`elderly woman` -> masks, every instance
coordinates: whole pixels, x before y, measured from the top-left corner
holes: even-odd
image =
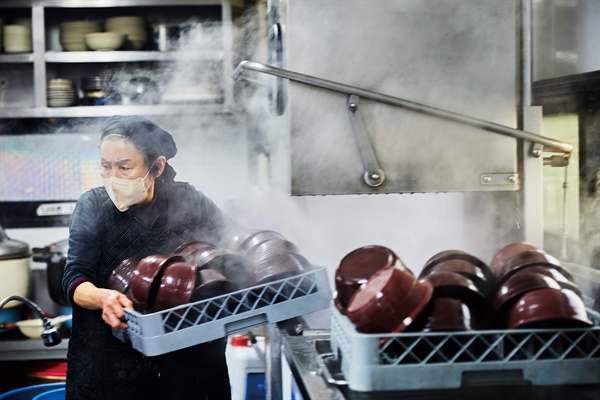
[[[124,260],[134,256],[144,257],[153,254],[168,254],[178,245],[189,240],[204,240],[220,243],[224,230],[231,223],[213,202],[189,184],[174,181],[175,172],[168,162],[178,150],[170,134],[145,118],[133,116],[117,116],[110,119],[102,132],[100,148],[101,170],[104,186],[92,189],[81,196],[73,213],[69,230],[69,248],[62,287],[73,308],[73,322],[68,352],[67,399],[79,400],[90,399],[216,399],[221,400],[231,398],[225,354],[225,340],[218,340],[153,358],[147,358],[113,336],[111,329],[126,329],[123,308],[132,308],[132,302],[125,295],[107,288],[108,279],[112,271]]]

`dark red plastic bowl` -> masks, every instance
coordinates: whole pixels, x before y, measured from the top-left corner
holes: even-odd
[[[526,251],[517,254],[505,261],[502,267],[498,272],[498,280],[502,281],[506,279],[516,272],[531,266],[551,266],[560,270],[560,271],[571,279],[572,278],[568,272],[562,268],[559,260],[542,250],[536,250],[532,251]]]
[[[394,333],[401,332],[414,321],[430,300],[433,290],[432,284],[425,282],[420,282],[410,273],[406,269],[390,267],[389,266],[376,271],[365,284],[360,287],[352,297],[347,308],[347,316],[353,323],[358,331],[364,333]]]
[[[466,305],[477,317],[482,318],[489,312],[489,303],[487,298],[470,279],[458,273],[446,271],[440,271],[436,272],[432,272],[420,279],[423,282],[429,282],[433,287],[433,298],[451,298],[459,300]]]
[[[426,275],[431,268],[441,263],[452,260],[462,260],[470,263],[480,268],[486,280],[490,282],[495,282],[495,277],[493,273],[489,268],[487,264],[477,257],[467,252],[459,250],[446,250],[437,253],[426,261],[420,275]]]
[[[219,296],[242,289],[240,285],[226,278],[223,274],[216,270],[212,269],[204,269],[199,271],[198,270],[197,284],[192,295],[192,301],[197,301]]]
[[[158,311],[189,303],[196,284],[196,265],[192,263],[180,261],[170,263],[164,268],[157,294],[152,307],[152,311]]]
[[[492,310],[494,314],[494,324],[499,328],[506,328],[510,311],[519,298],[526,293],[535,290],[552,288],[553,289],[560,289],[561,287],[555,279],[542,274],[530,272],[531,273],[525,273],[514,275],[498,286],[496,293],[494,295],[492,303]],[[522,271],[527,272],[527,270]]]
[[[465,331],[473,329],[472,320],[472,316],[469,307],[459,300],[450,298],[432,298],[427,306],[415,322],[419,331],[428,332],[459,331]]]
[[[377,245],[369,245],[354,250],[346,255],[341,261],[335,273],[335,282],[336,292],[334,298],[334,303],[338,309],[342,314],[346,314],[346,309],[351,298],[360,287],[365,284],[374,273],[386,267],[392,267],[402,269],[412,275],[412,271],[406,267],[397,255],[390,249],[386,247]]]
[[[451,259],[440,262],[430,267],[426,270],[423,270],[419,276],[420,279],[429,274],[439,272],[452,272],[457,273],[471,280],[480,291],[482,293],[490,300],[496,286],[495,276],[485,275],[481,266],[476,265],[471,262],[460,259]]]
[[[548,328],[582,328],[594,326],[592,322],[589,318],[582,298],[574,292],[567,289],[542,289],[529,292],[523,295],[516,303],[510,312],[509,323],[509,328],[513,329],[518,328],[529,328],[533,329]]]
[[[112,272],[109,278],[108,283],[108,288],[121,292],[129,297],[130,282],[137,265],[142,258],[140,257],[132,257],[122,261]]]
[[[144,311],[151,310],[159,288],[163,270],[169,263],[184,261],[184,257],[173,255],[162,255],[158,254],[148,256],[139,261],[131,278],[130,285],[130,294],[135,307],[139,311]]]
[[[500,272],[504,267],[504,263],[509,259],[515,255],[527,251],[533,251],[538,250],[538,247],[532,244],[524,242],[513,242],[503,247],[495,253],[490,262],[489,265],[490,270],[497,276],[501,273]]]

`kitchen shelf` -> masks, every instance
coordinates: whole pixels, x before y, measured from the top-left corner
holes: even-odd
[[[21,0],[6,0],[0,6],[7,18],[16,17],[31,18],[33,28],[32,35],[33,52],[20,54],[0,54],[0,76],[5,76],[9,84],[4,89],[4,99],[17,97],[19,106],[0,108],[0,119],[31,118],[96,117],[118,115],[172,116],[191,114],[230,114],[233,107],[233,80],[230,75],[233,68],[233,18],[241,13],[245,0],[47,0],[43,1]],[[111,76],[116,71],[123,71],[123,79],[130,79],[135,69],[140,67],[151,76],[154,71],[160,71],[159,76],[168,83],[171,65],[176,72],[183,68],[183,73],[190,74],[190,70],[196,68],[205,74],[192,74],[188,86],[218,86],[222,92],[222,97],[203,101],[194,101],[153,105],[128,105],[134,101],[124,99],[124,105],[98,106],[47,107],[47,81],[53,78],[71,79],[76,82],[83,76]],[[139,51],[63,51],[57,41],[59,25],[63,22],[85,19],[87,14],[99,20],[126,15],[136,15],[145,17],[149,33],[147,48]],[[196,42],[191,46],[185,42],[185,50],[161,51],[153,50],[151,30],[152,23],[174,23],[186,21],[191,18],[211,30],[213,23],[220,28],[219,33],[211,32],[206,36],[215,43]],[[24,64],[33,69],[29,78],[24,78],[20,70]]]
[[[18,54],[0,54],[0,64],[3,63],[33,63],[34,59],[34,57],[32,53],[22,53]]]
[[[214,103],[215,104],[187,103],[189,104],[157,105],[135,105],[85,106],[61,107],[0,108],[0,116],[3,118],[54,118],[109,117],[115,115],[136,115],[157,116],[184,115],[187,113],[197,115],[199,111],[198,108],[201,107],[203,112],[214,114],[228,114],[232,111],[222,104]]]
[[[208,51],[199,50],[199,52],[182,54],[176,51],[160,52],[162,51],[105,51],[57,52],[48,52],[44,55],[47,63],[94,63],[119,62],[175,61],[211,61],[222,60],[225,52],[217,50],[206,50]]]

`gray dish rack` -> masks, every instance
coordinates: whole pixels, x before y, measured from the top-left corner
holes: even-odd
[[[113,334],[123,342],[131,342],[131,346],[147,356],[155,356],[221,338],[233,333],[249,329],[256,326],[275,323],[328,308],[332,297],[325,268],[309,266],[304,273],[287,278],[251,287],[219,296],[148,314],[144,314],[130,309],[125,310],[127,329],[122,331],[113,330]]]
[[[496,330],[432,333],[364,334],[357,332],[352,323],[335,308],[331,306],[332,314],[331,339],[332,354],[319,355],[326,366],[334,361],[339,365],[343,379],[333,379],[331,383],[346,385],[352,390],[360,392],[371,391],[381,391],[445,389],[457,389],[462,387],[527,383],[532,385],[591,384],[600,384],[600,315],[592,310],[587,310],[595,325],[589,328]]]

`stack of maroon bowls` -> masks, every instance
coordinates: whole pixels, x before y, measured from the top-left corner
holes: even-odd
[[[515,242],[501,248],[493,257],[490,266],[498,279],[498,284],[492,300],[492,306],[495,327],[501,329],[544,327],[558,328],[571,327],[591,326],[580,291],[569,272],[561,265],[560,261],[543,250],[529,243],[521,242]]]
[[[157,254],[145,257],[138,262],[131,276],[129,292],[135,309],[141,312],[152,312],[167,307],[183,304],[189,301],[191,294],[190,288],[196,283],[195,264],[185,262],[183,257],[176,255],[165,255]]]
[[[484,328],[488,325],[489,307],[489,302],[495,286],[495,277],[486,264],[478,258],[469,253],[459,250],[445,250],[434,255],[426,262],[419,276],[421,282],[429,282],[433,287],[432,303],[426,308],[411,330],[434,331],[459,331]]]
[[[378,245],[370,245],[355,249],[343,257],[335,273],[335,283],[334,306],[343,314],[347,316],[359,332],[368,333],[394,333],[404,331],[420,313],[431,298],[432,286],[426,282],[419,282],[412,272],[392,250],[386,247]]]

